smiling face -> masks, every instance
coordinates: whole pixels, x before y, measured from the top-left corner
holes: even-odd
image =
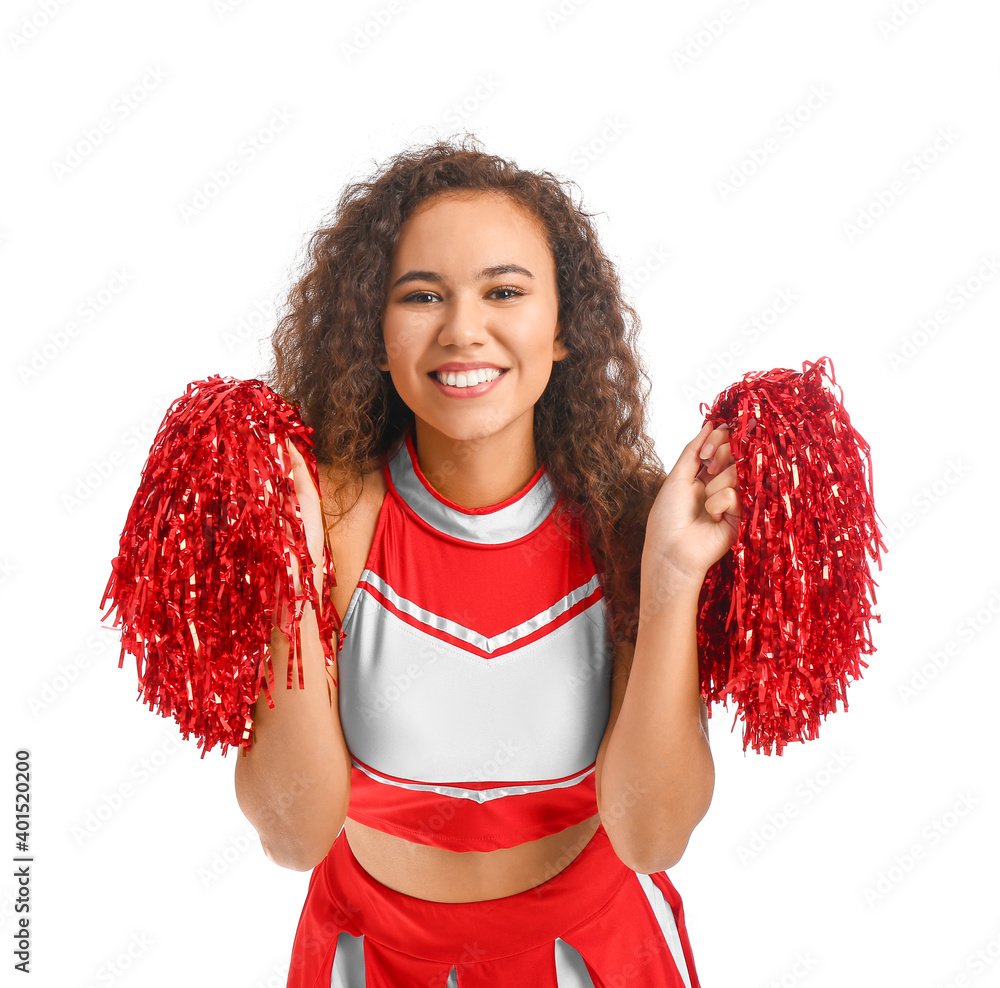
[[[509,430],[531,438],[534,406],[547,385],[554,362],[568,355],[558,337],[558,296],[554,260],[540,222],[524,209],[498,194],[442,194],[423,204],[404,222],[392,263],[382,329],[387,357],[378,366],[389,373],[400,396],[422,425],[454,440],[480,439]],[[448,363],[496,366],[505,370],[495,382],[469,391],[441,386],[430,373]]]

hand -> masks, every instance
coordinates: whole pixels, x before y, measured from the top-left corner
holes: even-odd
[[[729,427],[725,424],[713,430],[707,421],[694,439],[687,444],[660,489],[648,516],[643,554],[643,567],[664,565],[684,577],[701,583],[708,571],[731,547],[738,535],[740,504],[736,466],[729,442]],[[715,449],[703,460],[703,449],[710,443]]]

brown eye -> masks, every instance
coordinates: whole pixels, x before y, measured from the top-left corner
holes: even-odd
[[[511,292],[513,297],[522,296],[526,293],[512,286],[502,286],[497,288],[496,288],[490,293],[491,295],[497,292]]]

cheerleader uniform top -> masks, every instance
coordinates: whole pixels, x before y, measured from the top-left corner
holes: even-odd
[[[410,429],[381,460],[387,488],[366,565],[342,621],[343,644],[338,656],[338,709],[352,765],[348,818],[416,843],[458,851],[487,851],[535,840],[596,815],[595,769],[597,752],[609,719],[612,660],[605,600],[578,519],[562,518],[560,531],[553,520],[557,497],[543,464],[520,492],[494,505],[465,509],[439,494],[420,470]]]

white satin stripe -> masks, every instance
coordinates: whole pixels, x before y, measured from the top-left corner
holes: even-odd
[[[691,981],[678,930],[671,907],[661,891],[647,874],[635,873],[649,901],[669,948],[675,964],[687,988],[691,988]]]
[[[356,937],[342,931],[338,936],[331,980],[331,988],[366,988],[366,978],[364,954],[364,936]],[[559,937],[554,942],[554,955],[557,988],[596,988],[582,957],[576,949]],[[446,988],[458,988],[457,970],[453,964],[447,979]]]
[[[349,751],[362,763],[390,776],[421,783],[512,782],[519,784],[563,779],[581,772],[593,763],[610,714],[612,652],[606,638],[606,611],[603,597],[545,636],[492,659],[479,656],[414,627],[366,593],[357,598],[350,632],[338,657],[340,718]]]
[[[556,938],[554,945],[555,962],[557,981],[557,988],[595,988],[594,983],[588,972],[582,956],[575,948],[560,938]]]
[[[366,988],[366,977],[363,947],[364,936],[356,937],[342,931],[338,936],[337,945],[331,979],[331,988]],[[457,971],[452,965],[445,988],[458,988]],[[590,987],[592,982],[580,982]],[[578,982],[568,982],[572,987]]]
[[[331,988],[365,988],[365,966],[363,944],[364,936],[355,937],[345,931],[338,934],[331,979]]]
[[[568,779],[558,782],[533,785],[512,785],[480,790],[445,785],[409,783],[387,778],[372,770],[358,763],[357,758],[352,758],[352,764],[375,781],[414,791],[425,791],[456,798],[464,798],[480,803],[508,796],[547,791],[574,786],[595,770],[594,765]]]
[[[518,539],[538,528],[555,507],[557,496],[547,472],[542,475],[532,488],[507,507],[480,514],[470,514],[449,506],[429,491],[415,471],[405,437],[396,451],[390,455],[388,462],[393,485],[407,505],[421,518],[438,531],[466,541],[487,544],[501,544]]]
[[[599,578],[596,574],[585,584],[575,589],[555,604],[518,625],[492,637],[485,636],[465,626],[420,607],[407,598],[401,596],[385,581],[369,569],[365,569],[362,573],[343,620],[342,625],[346,638],[357,601],[364,594],[371,594],[361,585],[366,582],[379,592],[400,611],[429,627],[448,634],[481,650],[490,653],[502,647],[510,645],[545,627],[580,601],[591,595],[599,586]]]

